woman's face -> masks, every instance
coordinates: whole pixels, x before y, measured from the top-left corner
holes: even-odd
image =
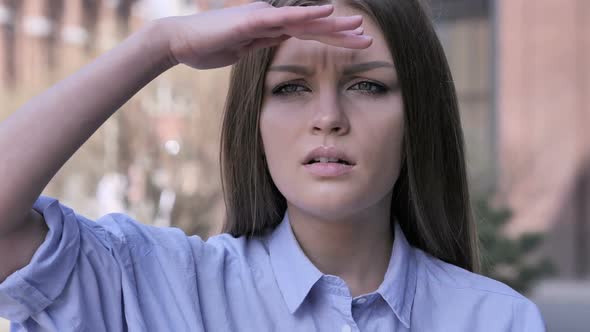
[[[319,218],[332,219],[354,215],[380,205],[389,209],[391,192],[400,171],[402,142],[404,123],[402,99],[392,58],[382,33],[366,14],[347,7],[335,7],[335,15],[363,14],[363,26],[366,34],[373,37],[373,44],[365,49],[357,50],[334,47],[314,41],[299,40],[292,38],[281,44],[266,75],[263,105],[260,121],[260,127],[266,158],[272,179],[287,201],[289,209],[296,209]]]

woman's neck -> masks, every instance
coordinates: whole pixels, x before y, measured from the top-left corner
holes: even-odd
[[[386,207],[378,205],[373,208],[358,214],[337,220],[325,220],[312,216],[293,206],[289,206],[288,214],[291,225],[296,238],[306,255],[322,273],[341,277],[347,284],[353,297],[374,291],[381,285],[388,267],[393,243],[393,231],[390,220],[389,203]],[[388,204],[391,199],[387,199]]]

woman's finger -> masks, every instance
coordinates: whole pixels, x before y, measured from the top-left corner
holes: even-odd
[[[304,40],[314,40],[330,45],[340,47],[350,48],[355,49],[363,49],[369,47],[372,43],[372,37],[362,34],[362,30],[359,34],[358,30],[355,31],[337,32],[326,34],[314,35],[309,35],[295,36],[296,38]]]
[[[351,33],[359,35],[363,34],[364,30],[363,26],[359,27],[349,32]]]
[[[246,53],[254,50],[257,49],[270,47],[278,45],[283,42],[291,38],[291,36],[287,35],[281,35],[283,36],[268,38],[264,38],[258,39],[254,41],[245,47],[242,53]]]
[[[258,38],[271,38],[278,37],[285,34],[293,36],[321,34],[325,34],[335,32],[340,32],[352,30],[360,27],[362,23],[362,16],[358,15],[353,16],[326,18],[322,18],[313,20],[299,24],[282,27],[276,27],[268,28],[265,30],[260,30],[257,35]]]
[[[253,38],[257,38],[266,32],[271,31],[275,32],[283,29],[288,26],[294,26],[312,20],[329,16],[334,10],[333,5],[325,5],[323,6],[288,6],[276,8],[265,8],[251,11],[246,20],[244,33]],[[272,37],[280,36],[279,34]]]
[[[249,8],[254,9],[265,8],[269,8],[273,5],[271,5],[267,2],[263,1],[253,1],[245,5],[246,6]]]
[[[299,39],[315,40],[325,42],[335,46],[342,46],[346,47],[351,46],[354,48],[364,48],[370,46],[370,38],[354,38],[363,34],[363,27],[358,27],[356,29],[339,33],[333,33],[321,35],[311,35],[303,36]],[[243,45],[243,51],[240,53],[246,53],[256,49],[276,46],[293,37],[289,35],[280,35],[282,36],[274,37],[262,38],[251,41],[247,44]]]
[[[352,37],[349,35],[361,35],[364,31],[363,27],[359,27],[353,30],[342,32],[345,34],[336,34],[312,35],[308,35],[304,38],[298,38],[300,39],[317,40],[319,39],[326,40],[330,39],[332,44],[343,45],[343,44],[348,45],[352,44],[362,48],[363,42],[353,41],[343,42],[342,38],[343,39]],[[276,46],[285,41],[293,37],[289,35],[285,34],[277,37],[270,37],[253,40],[243,45],[242,44],[243,50],[241,53],[246,53],[260,48],[264,48]]]
[[[286,26],[286,32],[299,35],[304,34],[322,34],[357,29],[362,23],[362,15],[356,15],[354,16],[348,16],[328,18],[321,18],[293,26]]]

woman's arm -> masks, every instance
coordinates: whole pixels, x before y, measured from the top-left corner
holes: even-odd
[[[0,280],[29,261],[34,251],[42,241],[46,231],[42,217],[31,209],[34,201],[61,167],[74,153],[109,117],[146,84],[173,65],[165,39],[160,36],[160,21],[154,21],[96,60],[33,99],[0,124],[0,220]]]
[[[293,36],[351,48],[366,48],[372,42],[358,31],[349,31],[360,26],[362,20],[360,16],[327,18],[334,11],[332,6],[291,7],[275,8],[265,2],[256,2],[246,5],[186,16],[168,17],[151,22],[117,46],[77,72],[30,101],[0,125],[0,282],[17,269],[25,265],[43,240],[47,230],[43,217],[30,208],[44,188],[61,167],[96,130],[118,109],[144,86],[163,72],[180,62],[198,69],[214,68],[230,65],[238,60],[240,56],[256,48],[273,46]]]

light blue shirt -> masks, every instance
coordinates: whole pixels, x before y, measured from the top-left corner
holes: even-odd
[[[50,231],[28,265],[8,277],[0,286],[0,316],[11,319],[13,331],[211,331],[215,332],[228,331],[423,331],[427,332],[484,331],[545,331],[544,323],[537,307],[531,302],[503,284],[443,262],[410,245],[397,225],[391,259],[383,282],[375,292],[352,298],[344,281],[339,277],[321,273],[305,255],[299,246],[286,216],[278,227],[264,236],[251,238],[234,238],[226,233],[212,237],[205,242],[196,236],[187,237],[180,229],[151,227],[137,222],[123,214],[109,214],[94,222],[80,216],[54,199],[41,196],[33,207],[44,215]]]

